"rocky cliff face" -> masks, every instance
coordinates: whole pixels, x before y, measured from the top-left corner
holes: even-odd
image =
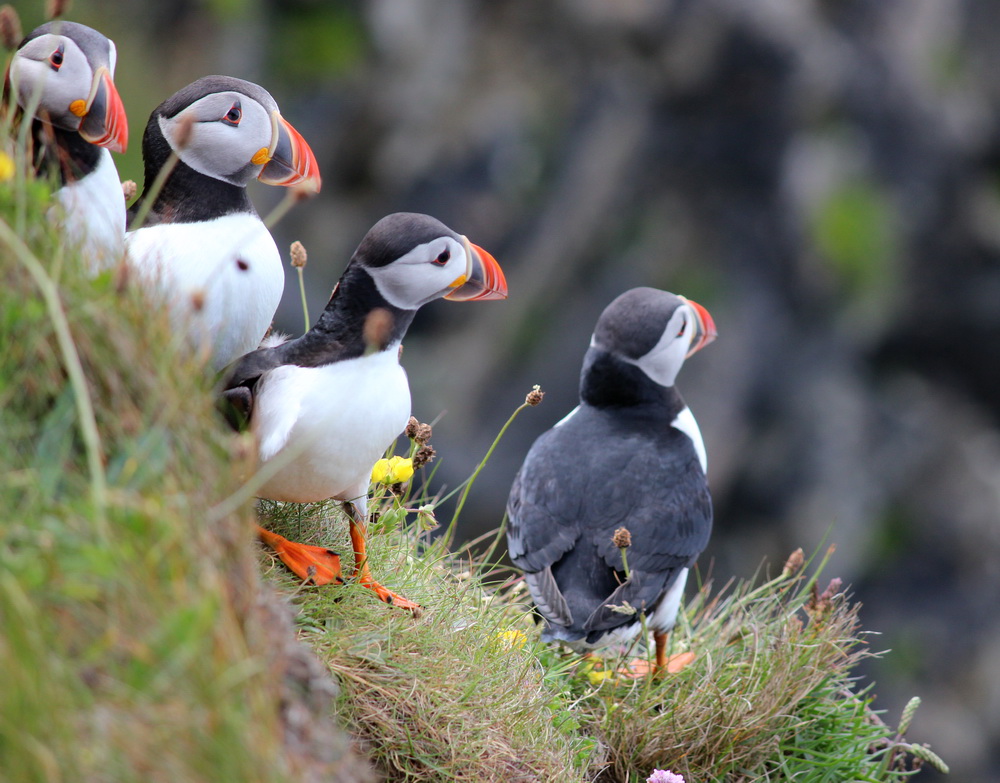
[[[702,564],[720,578],[751,575],[764,557],[777,564],[795,547],[839,546],[832,571],[854,585],[866,626],[883,632],[871,645],[894,652],[873,668],[881,704],[893,714],[914,694],[925,698],[913,736],[933,743],[962,780],[986,781],[1000,762],[1000,438],[1000,9],[988,0],[850,0],[835,2],[706,0],[414,3],[378,0],[340,11],[309,3],[246,3],[239,21],[260,45],[248,51],[227,34],[218,53],[202,46],[185,67],[219,70],[234,62],[265,82],[322,159],[324,192],[280,224],[279,244],[300,238],[310,250],[310,305],[316,313],[361,235],[382,214],[401,209],[431,212],[494,253],[508,273],[511,298],[503,304],[425,308],[406,347],[417,415],[426,421],[447,410],[436,434],[441,479],[453,485],[466,474],[534,382],[549,392],[544,404],[521,418],[484,474],[464,515],[469,536],[499,523],[509,482],[532,439],[573,407],[579,367],[596,316],[611,298],[633,285],[653,285],[688,294],[712,310],[721,338],[685,368],[680,384],[706,435],[717,518],[715,537]],[[156,44],[167,49],[162,24],[202,41],[231,23],[191,7],[161,19]],[[296,297],[287,295],[281,325],[300,328]]]

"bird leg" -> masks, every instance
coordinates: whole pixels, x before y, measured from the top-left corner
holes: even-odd
[[[625,668],[619,670],[619,673],[626,677],[636,679],[648,675],[656,675],[664,673],[674,674],[682,670],[696,658],[695,654],[690,651],[667,657],[666,652],[666,646],[668,634],[666,631],[654,631],[653,635],[655,647],[655,658],[652,666],[648,660],[638,658],[629,662]]]
[[[323,547],[293,542],[280,535],[257,526],[258,537],[275,551],[281,561],[291,570],[303,580],[319,585],[324,585],[332,582],[343,584],[339,554]]]
[[[411,611],[416,617],[423,608],[418,604],[392,591],[375,581],[371,575],[367,560],[366,545],[367,533],[365,519],[367,515],[366,496],[362,498],[344,502],[344,507],[349,519],[349,530],[354,552],[355,564],[352,577],[357,579],[360,584],[373,591],[380,600],[391,605]]]
[[[664,670],[667,665],[666,651],[667,633],[664,631],[654,631],[653,635],[655,648],[655,661],[653,670],[654,674]]]

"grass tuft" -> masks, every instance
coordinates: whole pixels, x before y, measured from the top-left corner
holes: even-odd
[[[269,573],[295,596],[301,636],[318,652],[342,685],[338,713],[387,779],[414,781],[504,779],[635,783],[659,767],[683,774],[688,781],[897,781],[914,774],[932,752],[902,739],[917,703],[913,703],[894,732],[874,709],[871,691],[856,682],[853,669],[871,655],[858,619],[859,607],[834,579],[821,591],[818,582],[827,559],[803,568],[799,552],[776,579],[732,583],[719,590],[706,583],[690,601],[670,639],[671,653],[694,652],[695,660],[678,673],[635,681],[615,674],[629,656],[601,661],[540,643],[522,582],[494,564],[471,556],[467,549],[453,554],[429,539],[416,511],[429,499],[411,497],[407,489],[379,494],[376,484],[369,554],[375,578],[427,607],[420,620],[378,603],[369,591],[354,585],[331,589],[298,586],[280,568]],[[302,505],[264,504],[265,523],[282,533],[333,547],[351,564],[346,522],[334,504]]]
[[[590,757],[579,748],[593,744],[554,725],[556,697],[545,683],[545,673],[523,634],[510,634],[523,617],[485,587],[468,564],[452,556],[436,557],[428,552],[426,533],[416,525],[403,530],[387,522],[401,506],[393,494],[375,500],[381,514],[370,530],[369,562],[374,578],[427,608],[418,619],[379,602],[368,589],[350,583],[333,589],[302,586],[266,553],[262,555],[268,575],[290,592],[299,611],[300,635],[330,668],[341,688],[335,712],[360,742],[385,779],[404,781],[484,780],[582,780]],[[262,503],[263,524],[283,534],[339,550],[347,574],[352,565],[346,519],[332,503],[312,505]]]
[[[210,372],[201,358],[182,349],[166,317],[118,270],[92,277],[73,248],[63,246],[57,216],[49,213],[50,188],[22,172],[0,183],[0,449],[0,669],[5,673],[0,708],[0,767],[4,781],[202,781],[367,780],[366,767],[325,714],[321,686],[308,680],[321,669],[296,640],[291,620],[257,578],[251,532],[253,505],[244,502],[208,526],[205,511],[236,488],[241,465],[230,454],[231,439],[213,411]]]

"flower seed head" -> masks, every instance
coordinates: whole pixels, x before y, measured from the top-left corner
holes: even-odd
[[[526,395],[525,402],[531,406],[536,406],[541,403],[544,396],[544,392],[542,392],[539,385],[534,385],[531,391]]]
[[[131,180],[124,180],[121,184],[124,197],[126,202],[131,201],[135,196],[137,192],[137,185],[135,181]]]
[[[23,37],[21,24],[16,10],[10,4],[6,4],[0,8],[0,40],[5,48],[9,50],[15,50]]]
[[[71,4],[70,0],[48,0],[46,4],[46,19],[54,19],[62,16],[68,11]]]
[[[383,350],[387,347],[393,324],[393,316],[386,308],[374,308],[366,318],[363,329],[363,338],[368,352],[374,352]]]
[[[915,713],[921,703],[920,697],[914,696],[910,700],[905,707],[902,714],[898,730],[899,735],[904,735],[909,728]]]
[[[297,240],[291,243],[290,249],[291,265],[296,268],[300,269],[305,267],[307,262],[307,253],[305,247],[300,241]]]
[[[613,533],[612,542],[617,549],[624,549],[630,547],[632,542],[630,531],[624,527],[620,527]]]
[[[414,455],[412,459],[413,468],[418,469],[433,461],[436,455],[436,451],[433,446],[428,444],[421,447]]]
[[[199,312],[204,308],[206,295],[204,289],[197,289],[191,293],[191,304],[194,311]]]
[[[832,579],[827,587],[819,598],[821,604],[828,606],[832,601],[833,598],[840,592],[842,584],[842,579],[838,577]]]
[[[313,185],[309,185],[304,183],[300,183],[291,187],[291,194],[296,204],[311,197],[318,192]]]
[[[910,744],[909,751],[918,758],[928,762],[932,765],[939,771],[947,775],[950,771],[949,766],[935,753],[925,744]]]
[[[804,561],[804,555],[801,547],[792,552],[786,561],[782,572],[783,576],[787,578],[793,576],[802,568]]]
[[[415,417],[411,416],[404,432],[406,436],[420,445],[426,444],[430,439],[432,435],[432,427],[428,424],[419,422]]]
[[[188,113],[180,116],[177,125],[177,130],[173,140],[175,149],[180,150],[184,149],[190,141],[195,121],[195,115]]]

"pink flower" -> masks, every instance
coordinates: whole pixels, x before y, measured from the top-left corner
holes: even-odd
[[[667,770],[654,769],[652,775],[647,779],[646,783],[685,783],[683,776]]]

